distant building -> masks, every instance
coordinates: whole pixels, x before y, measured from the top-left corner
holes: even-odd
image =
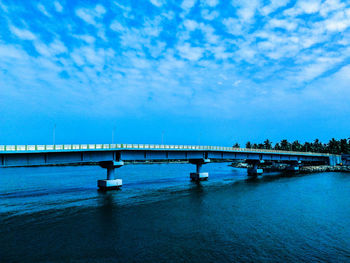
[[[342,157],[342,161],[343,165],[350,165],[350,154],[343,154]]]

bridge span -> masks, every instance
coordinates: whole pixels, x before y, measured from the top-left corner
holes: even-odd
[[[115,179],[115,169],[121,167],[125,164],[136,161],[143,162],[150,162],[163,161],[172,162],[185,161],[196,165],[196,171],[190,174],[191,180],[204,180],[208,178],[208,173],[201,171],[201,166],[212,161],[219,162],[231,162],[235,160],[243,160],[251,166],[248,169],[248,175],[252,176],[256,176],[263,173],[262,164],[277,162],[289,164],[289,170],[298,171],[300,165],[307,164],[323,164],[336,165],[341,162],[341,156],[324,153],[301,152],[238,148],[217,146],[179,145],[134,144],[65,144],[63,145],[0,145],[0,167],[14,167],[37,166],[61,165],[78,164],[87,164],[96,163],[107,170],[107,179],[103,180],[98,180],[98,187],[103,190],[115,189],[122,186],[122,179]]]

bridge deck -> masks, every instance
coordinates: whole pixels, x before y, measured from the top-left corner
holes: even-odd
[[[261,153],[289,155],[295,155],[302,156],[300,155],[313,156],[330,156],[330,154],[326,153],[303,152],[289,151],[274,150],[262,149],[240,148],[217,146],[182,145],[168,145],[146,144],[61,144],[59,145],[0,145],[0,154],[21,153],[57,152],[65,152],[98,151],[107,151],[134,150],[138,151],[142,150],[157,151],[213,151],[228,152],[251,153]]]
[[[243,159],[249,162],[265,161],[284,162],[315,162],[330,163],[331,155],[324,153],[281,151],[262,149],[251,149],[215,146],[173,145],[137,144],[67,144],[63,145],[12,145],[0,146],[0,167],[21,166],[37,166],[67,164],[74,164],[123,160],[124,161],[158,161],[163,160],[170,162],[176,160],[190,161],[204,159],[210,159],[220,161],[235,160],[239,160]]]

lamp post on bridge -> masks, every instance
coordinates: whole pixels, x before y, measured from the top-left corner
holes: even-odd
[[[56,128],[56,124],[54,124],[53,131],[53,145],[55,145],[55,135],[56,131],[55,133]]]
[[[112,144],[114,144],[114,136],[115,128],[113,125],[112,132]]]

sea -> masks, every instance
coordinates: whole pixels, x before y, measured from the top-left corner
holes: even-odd
[[[210,163],[202,167],[203,172],[209,172],[209,180],[198,183],[190,181],[190,173],[195,171],[195,166],[190,164],[130,164],[117,169],[116,176],[124,181],[121,190],[101,192],[97,188],[97,179],[106,179],[106,171],[98,166],[78,166],[7,168],[0,169],[0,262],[180,262],[350,262],[350,173],[339,173],[289,174],[277,173],[265,174],[257,178],[248,178],[246,170],[232,167],[225,163]]]

